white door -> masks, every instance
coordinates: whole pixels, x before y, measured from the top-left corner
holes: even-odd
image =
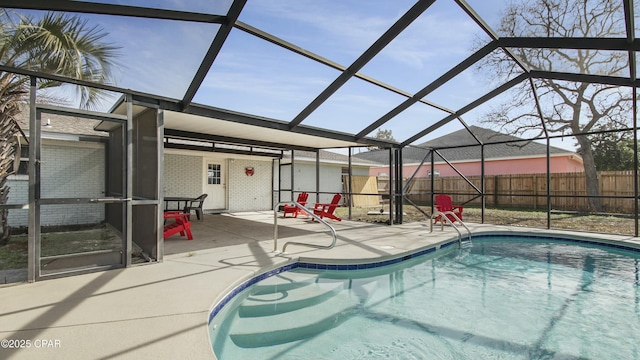
[[[220,159],[205,159],[204,168],[205,166],[204,193],[208,194],[202,209],[209,210],[221,210],[227,208],[226,179],[226,160]]]

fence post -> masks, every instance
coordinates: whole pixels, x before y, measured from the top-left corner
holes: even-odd
[[[532,183],[533,189],[533,194],[534,198],[533,205],[534,210],[536,210],[538,207],[538,199],[537,194],[538,196],[537,185],[537,178],[536,174],[533,174],[533,180],[532,178],[533,185]]]

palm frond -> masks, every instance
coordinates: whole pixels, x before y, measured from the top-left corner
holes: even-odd
[[[105,41],[107,34],[100,26],[90,26],[87,20],[76,16],[65,14],[48,13],[37,21],[27,17],[23,17],[18,25],[4,39],[0,39],[0,44],[5,43],[0,50],[0,58],[4,63],[31,70],[66,76],[81,80],[106,84],[114,84],[114,79],[112,69],[116,67],[119,48]],[[92,108],[100,99],[100,90],[79,86],[78,90],[81,100],[81,106],[85,108]],[[40,82],[41,87],[60,86],[57,82]]]

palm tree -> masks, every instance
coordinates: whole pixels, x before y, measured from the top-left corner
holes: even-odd
[[[87,22],[76,15],[48,13],[38,20],[27,16],[14,16],[4,9],[0,19],[0,65],[64,76],[96,83],[113,84],[112,68],[115,68],[118,48],[104,41],[107,34],[97,26],[89,26]],[[0,150],[0,204],[7,204],[9,189],[6,183],[8,176],[16,171],[19,157],[19,139],[20,127],[15,119],[29,100],[30,78],[13,73],[0,71]],[[77,90],[81,108],[93,109],[103,99],[105,92],[100,89],[78,86]],[[1,209],[0,216],[2,230],[0,234],[0,246],[8,242],[10,234],[7,219],[9,210]],[[59,87],[62,83],[44,79],[37,79],[38,90]],[[44,97],[47,102],[61,104],[67,103],[64,99],[52,96]]]

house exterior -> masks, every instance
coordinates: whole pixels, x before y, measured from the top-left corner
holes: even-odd
[[[96,198],[105,197],[106,181],[106,172],[105,165],[106,159],[107,133],[93,130],[98,121],[76,118],[64,120],[52,114],[50,118],[44,119],[42,128],[41,171],[42,175],[41,192],[43,198]],[[89,225],[103,222],[105,217],[104,205],[94,204],[75,204],[63,205],[42,205],[40,224],[45,227],[67,225]],[[8,204],[28,204],[28,175],[27,171],[29,139],[21,139],[21,164],[16,174],[9,176],[6,183],[10,186]],[[8,218],[9,226],[16,228],[26,228],[28,220],[28,209],[11,209]],[[23,118],[19,119],[20,126],[28,137],[28,118],[25,113]]]
[[[452,149],[445,148],[437,151],[445,158],[436,155],[434,163],[434,174],[441,177],[458,176],[458,174],[444,159],[450,162],[461,173],[466,176],[480,176],[482,171],[481,157],[481,148],[476,141],[465,128],[433,140],[421,144],[416,147],[408,147],[403,150],[403,177],[410,177],[415,173],[417,177],[427,177],[431,175],[431,156],[424,157],[428,154],[428,148],[439,148],[465,145],[469,146]],[[514,136],[475,126],[470,126],[472,130],[479,140],[486,144],[485,149],[484,173],[488,176],[510,174],[523,174],[546,173],[547,169],[547,149],[546,145],[531,141],[526,141]],[[577,153],[556,147],[551,146],[549,150],[550,156],[550,173],[561,173],[580,172],[584,171],[582,159]],[[375,150],[354,155],[359,158],[384,164],[388,163],[388,150]],[[389,172],[388,164],[370,167],[370,175],[383,177],[388,176]],[[424,160],[423,166],[419,164]]]
[[[276,202],[293,200],[298,193],[303,191],[316,192],[316,153],[305,151],[294,151],[294,181],[292,188],[291,163],[290,152],[285,153],[280,161],[264,157],[174,149],[165,149],[164,166],[164,195],[168,197],[193,197],[206,192],[208,196],[203,207],[205,212],[231,212],[271,210]],[[327,151],[320,151],[319,202],[328,202],[334,194],[344,191],[342,181],[344,169],[348,167],[348,156]],[[352,164],[354,175],[368,175],[371,162],[361,161]],[[310,203],[316,202],[315,197],[311,196]]]
[[[165,142],[162,190],[165,197],[185,197],[194,198],[204,193],[209,194],[202,209],[207,213],[271,210],[276,202],[292,200],[301,191],[316,192],[316,152],[294,150],[294,182],[292,187],[291,152],[273,151],[261,153],[253,149],[257,155],[242,154],[243,146],[230,144],[217,144],[219,151],[195,150],[193,146],[173,146],[177,143]],[[109,133],[98,120],[94,120],[49,114],[42,122],[41,172],[42,176],[41,191],[43,198],[106,198],[114,190],[109,188],[109,159],[114,156],[109,152]],[[108,215],[104,204],[97,203],[43,205],[40,214],[40,224],[45,227],[98,224],[104,222]],[[334,194],[343,191],[343,176],[348,166],[348,156],[327,151],[319,151],[319,202],[328,202]],[[9,177],[8,182],[10,189],[8,204],[28,204],[28,121],[26,111],[19,123],[27,137],[22,142],[21,166],[18,173]],[[14,228],[26,228],[28,224],[28,209],[12,209],[9,213],[9,225]],[[362,160],[352,162],[353,175],[368,175],[371,162]],[[316,196],[311,196],[310,203],[316,203]]]
[[[164,197],[196,197],[202,194],[208,194],[202,209],[206,212],[231,212],[267,210],[272,208],[273,190],[273,160],[269,158],[247,156],[174,149],[166,149],[164,156]],[[246,168],[254,169],[251,173],[247,173]]]

